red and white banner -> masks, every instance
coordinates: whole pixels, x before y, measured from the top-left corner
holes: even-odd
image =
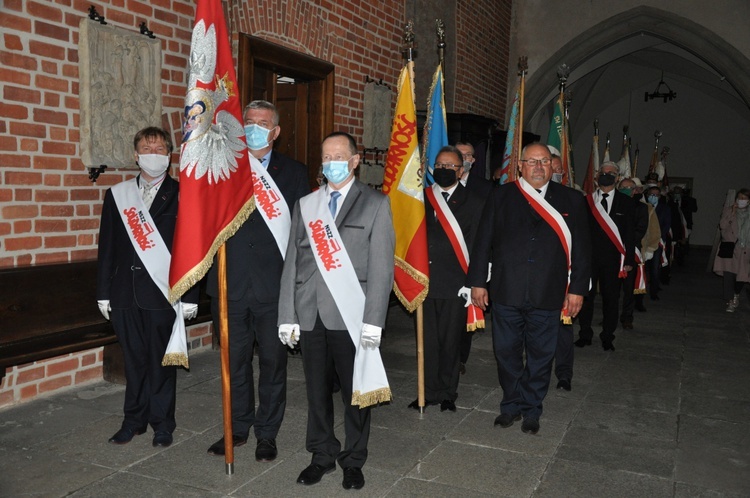
[[[206,274],[219,247],[234,234],[254,209],[253,186],[231,48],[221,0],[198,0],[192,38],[180,160],[180,200],[169,275],[170,301],[174,302]]]

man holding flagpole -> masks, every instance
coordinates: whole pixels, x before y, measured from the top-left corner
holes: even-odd
[[[297,482],[306,485],[317,484],[324,475],[335,470],[337,460],[345,472],[342,486],[346,489],[361,489],[365,482],[361,468],[366,460],[370,426],[370,406],[391,399],[391,394],[378,348],[385,323],[391,289],[393,285],[395,240],[389,198],[369,188],[353,176],[360,160],[355,140],[345,132],[334,132],[322,142],[322,172],[328,180],[328,185],[302,198],[293,210],[291,231],[281,281],[278,324],[280,341],[290,346],[300,343],[307,389],[308,417],[306,448],[312,455],[312,463],[300,473]],[[344,405],[344,426],[346,438],[343,448],[335,435],[332,390],[334,374],[338,376]]]
[[[425,346],[425,405],[440,404],[441,411],[455,411],[460,371],[462,339],[478,328],[484,328],[484,315],[470,304],[464,304],[470,295],[470,290],[464,286],[470,251],[479,228],[479,217],[484,205],[484,198],[463,185],[459,180],[463,172],[463,160],[460,150],[452,146],[445,146],[438,151],[433,170],[434,185],[425,188],[425,203],[431,284],[424,304]],[[408,405],[415,409],[420,409],[418,399]]]
[[[523,417],[522,432],[533,434],[538,432],[543,400],[548,390],[561,318],[573,318],[580,312],[584,294],[589,290],[591,249],[584,197],[574,190],[550,181],[552,175],[550,150],[544,144],[535,143],[525,146],[517,164],[522,178],[494,189],[485,206],[482,217],[483,230],[477,235],[466,282],[471,289],[472,303],[484,310],[492,299],[493,341],[503,395],[495,425],[506,428]],[[492,269],[488,292],[488,265],[491,261]]]
[[[173,145],[168,133],[160,128],[147,126],[134,136],[135,161],[141,171],[136,178],[117,184],[106,192],[101,217],[98,253],[97,300],[102,316],[111,321],[123,352],[126,382],[122,428],[108,440],[113,444],[128,444],[135,435],[144,434],[149,424],[154,429],[153,446],[168,447],[172,442],[172,433],[176,427],[175,414],[176,366],[162,366],[162,360],[172,333],[185,335],[184,320],[197,316],[198,287],[194,288],[173,306],[168,299],[168,275],[178,207],[179,184],[167,174]]]
[[[245,445],[251,426],[257,439],[255,456],[257,461],[270,462],[277,457],[276,437],[283,419],[286,403],[287,348],[277,340],[277,324],[279,287],[291,222],[291,211],[296,201],[310,192],[305,165],[273,150],[273,144],[280,134],[279,115],[274,105],[267,101],[257,100],[247,105],[244,113],[245,133],[250,155],[250,164],[256,208],[235,234],[226,241],[227,265],[227,293],[232,406],[233,447]],[[212,312],[215,329],[219,328],[218,281],[218,265],[214,264],[208,274],[207,293],[212,299]],[[259,404],[256,411],[253,371],[253,354],[256,342],[259,362],[258,390]],[[207,449],[210,455],[225,455],[225,442],[223,437]]]

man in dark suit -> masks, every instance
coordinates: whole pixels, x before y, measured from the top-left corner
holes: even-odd
[[[135,179],[117,184],[106,192],[101,215],[98,254],[97,298],[100,311],[106,319],[110,319],[123,352],[126,382],[124,417],[121,428],[108,442],[115,444],[127,444],[136,435],[143,434],[149,424],[154,429],[153,446],[168,447],[172,442],[172,433],[176,427],[175,412],[176,367],[161,365],[176,319],[190,319],[197,315],[197,286],[183,297],[183,317],[177,317],[165,294],[168,290],[158,287],[153,276],[155,270],[166,270],[168,275],[169,260],[158,259],[141,259],[142,248],[138,252],[121,213],[125,210],[135,213],[141,209],[149,214],[167,250],[171,250],[178,209],[179,184],[168,175],[172,145],[169,134],[161,128],[148,127],[139,131],[134,138],[135,160],[141,172]],[[150,238],[149,245],[159,243]]]
[[[638,262],[634,261],[633,270],[628,272],[628,276],[624,279],[622,289],[623,295],[620,319],[623,329],[629,330],[633,328],[633,314],[636,299],[634,294],[637,274],[638,270]],[[648,229],[649,221],[649,217],[648,206],[642,202],[638,202],[634,200],[634,211],[633,228],[634,246],[641,255],[641,263],[643,263],[642,242]],[[633,199],[636,184],[634,180],[630,178],[623,178],[618,185],[619,192]]]
[[[265,101],[253,101],[246,108],[244,114],[246,136],[250,152],[277,187],[276,193],[269,196],[287,205],[276,220],[265,219],[256,191],[256,208],[248,219],[226,243],[227,275],[227,292],[232,408],[233,446],[246,444],[251,426],[256,437],[256,461],[271,462],[277,457],[276,437],[283,419],[286,402],[286,384],[287,348],[278,342],[277,329],[279,286],[283,264],[283,255],[280,243],[287,241],[292,208],[298,199],[310,192],[306,166],[273,150],[273,143],[280,133],[279,116],[274,105]],[[207,276],[207,294],[211,296],[214,327],[218,331],[218,271],[215,263]],[[256,411],[253,372],[253,355],[256,343],[259,361],[258,395],[259,403]],[[225,442],[223,437],[207,449],[210,455],[225,455]],[[286,217],[286,226],[272,227],[271,223],[282,223],[282,217]]]
[[[482,217],[482,230],[478,233],[472,254],[466,285],[472,287],[472,303],[484,309],[492,298],[493,340],[503,395],[495,425],[507,428],[523,416],[522,432],[534,434],[538,432],[543,400],[548,390],[562,311],[571,318],[578,314],[590,281],[591,250],[584,198],[576,191],[550,181],[552,173],[550,150],[544,145],[536,143],[525,146],[517,166],[521,169],[521,179],[494,189],[485,206]],[[489,261],[492,265],[489,295],[486,282]]]
[[[281,282],[279,305],[279,338],[289,346],[300,342],[307,390],[308,412],[306,447],[312,454],[312,463],[300,473],[297,482],[306,485],[317,484],[324,475],[336,469],[336,460],[344,471],[342,486],[346,489],[361,489],[365,482],[361,468],[366,460],[370,426],[370,404],[353,399],[355,357],[377,355],[393,283],[395,238],[388,197],[366,186],[353,176],[360,159],[354,139],[346,133],[334,132],[322,142],[323,173],[328,180],[327,186],[308,195],[296,204]],[[332,391],[334,374],[338,377],[344,408],[344,448],[335,436]],[[305,228],[324,223],[329,231],[330,224],[318,214],[310,219],[311,209],[321,207],[329,211],[340,239],[325,230],[319,231],[320,239],[313,244]],[[383,368],[364,372],[357,380],[385,374]],[[326,274],[321,273],[321,252],[327,255]],[[340,287],[335,277],[343,274],[345,287]],[[355,322],[362,325],[356,330],[350,325]]]
[[[597,179],[598,189],[588,198],[588,218],[591,232],[592,248],[592,286],[585,299],[579,318],[580,327],[579,338],[574,344],[579,347],[591,345],[593,334],[592,324],[595,298],[598,289],[602,295],[603,317],[603,329],[599,336],[605,351],[614,351],[614,341],[619,315],[619,299],[622,281],[634,267],[634,237],[633,222],[635,218],[635,205],[631,198],[615,190],[619,176],[619,168],[615,162],[606,162],[601,165]]]
[[[472,173],[472,168],[476,160],[475,154],[475,150],[472,144],[468,142],[457,142],[455,146],[461,152],[463,161],[463,173],[459,176],[461,184],[468,190],[481,199],[482,203],[482,208],[493,187],[493,183],[476,172]],[[466,371],[466,365],[471,350],[471,346],[474,334],[472,333],[461,334],[459,371],[463,375]],[[481,211],[475,213],[475,217],[479,218],[481,215]]]
[[[459,381],[460,346],[466,336],[471,337],[467,330],[467,312],[464,300],[458,293],[464,286],[466,275],[459,258],[466,260],[469,254],[465,256],[457,254],[450,237],[457,241],[460,237],[470,252],[479,227],[480,215],[485,201],[458,181],[463,171],[460,151],[457,147],[445,146],[439,151],[435,161],[433,175],[436,186],[425,189],[425,209],[430,275],[430,286],[424,305],[424,331],[425,398],[427,406],[440,403],[440,410],[456,411],[455,403]],[[439,219],[437,214],[442,210],[433,203],[439,203],[442,198],[461,231],[446,230],[447,218]],[[419,410],[418,399],[408,406]]]

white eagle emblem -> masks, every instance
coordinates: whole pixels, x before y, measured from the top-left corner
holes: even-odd
[[[216,108],[233,95],[233,84],[226,73],[223,77],[215,76],[215,90],[197,87],[197,82],[209,85],[215,75],[217,46],[215,26],[211,25],[206,31],[204,20],[200,20],[193,29],[187,92],[185,106],[180,164],[180,171],[190,176],[194,174],[196,180],[208,175],[209,184],[229,179],[230,174],[238,169],[237,159],[245,155],[244,126],[232,113],[225,111],[215,112]]]

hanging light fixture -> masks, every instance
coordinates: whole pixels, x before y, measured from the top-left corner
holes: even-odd
[[[661,79],[653,93],[645,92],[644,101],[647,102],[652,99],[661,98],[665,104],[666,103],[676,98],[677,96],[676,92],[674,92],[664,80],[663,76],[664,74],[662,70]],[[662,87],[665,87],[667,91],[665,92]]]

